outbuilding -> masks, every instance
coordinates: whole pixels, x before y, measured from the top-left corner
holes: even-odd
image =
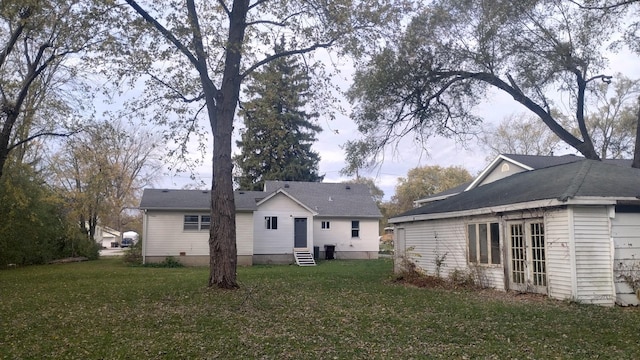
[[[409,261],[428,273],[449,276],[455,271],[471,274],[480,284],[499,289],[548,294],[552,298],[604,305],[638,305],[637,287],[631,279],[640,279],[640,170],[631,168],[629,161],[594,161],[575,156],[553,157],[501,155],[482,172],[474,182],[456,194],[450,194],[433,201],[423,201],[424,205],[390,219],[395,228],[395,251],[397,260]]]

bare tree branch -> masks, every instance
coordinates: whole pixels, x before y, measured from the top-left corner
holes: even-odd
[[[269,62],[279,58],[293,55],[302,54],[308,53],[320,48],[328,48],[332,46],[337,39],[335,38],[325,43],[318,43],[313,45],[306,48],[299,49],[287,51],[282,52],[271,55],[259,61],[254,64],[241,74],[241,78],[245,78],[247,76],[253,71],[263,65]]]

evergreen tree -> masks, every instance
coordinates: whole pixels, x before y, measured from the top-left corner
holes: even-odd
[[[311,94],[308,75],[294,57],[282,57],[266,65],[263,70],[253,74],[247,87],[247,93],[252,99],[244,104],[240,113],[244,121],[245,127],[237,144],[241,149],[241,153],[234,158],[240,173],[236,180],[242,190],[262,190],[265,180],[312,181],[319,182],[324,178],[318,174],[319,154],[311,149],[313,142],[317,140],[316,134],[323,130],[313,122],[318,116],[317,112],[310,113],[304,110],[305,105]],[[276,45],[275,52],[284,50],[284,40]]]

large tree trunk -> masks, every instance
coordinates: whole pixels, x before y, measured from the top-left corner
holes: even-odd
[[[634,155],[632,165],[633,168],[640,168],[640,98],[639,96],[637,107],[638,105],[638,110],[636,124],[636,135],[635,142]]]
[[[216,98],[217,110],[216,121],[211,124],[214,132],[213,176],[212,187],[212,221],[210,233],[210,267],[209,286],[216,286],[220,288],[238,288],[236,277],[237,263],[235,208],[232,179],[231,143],[232,139],[233,122],[238,101],[241,81],[240,70],[241,54],[246,26],[246,17],[249,5],[249,0],[235,0],[229,17],[230,21],[224,72],[221,88]]]

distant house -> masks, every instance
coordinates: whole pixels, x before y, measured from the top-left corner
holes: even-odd
[[[407,259],[429,273],[439,273],[446,276],[457,270],[473,273],[484,285],[496,288],[547,294],[553,298],[605,305],[639,305],[638,297],[622,275],[640,275],[640,170],[631,168],[629,160],[594,161],[575,156],[548,157],[542,156],[500,155],[470,185],[456,193],[444,196],[390,219],[395,228],[395,255]]]
[[[264,191],[234,191],[236,210],[236,241],[239,265],[266,263],[292,263],[296,260],[295,253],[312,253],[316,246],[320,257],[325,257],[327,249],[336,259],[376,259],[379,250],[378,235],[378,225],[381,214],[366,185],[356,184],[322,183],[282,181],[266,181]],[[158,262],[172,255],[188,265],[209,265],[209,247],[208,242],[211,219],[209,211],[210,192],[199,190],[179,190],[145,189],[140,206],[143,211],[143,257],[145,262]]]
[[[113,245],[119,244],[120,240],[121,233],[118,231],[108,227],[104,226],[96,226],[94,237],[94,239],[101,247],[106,248],[114,247]]]

